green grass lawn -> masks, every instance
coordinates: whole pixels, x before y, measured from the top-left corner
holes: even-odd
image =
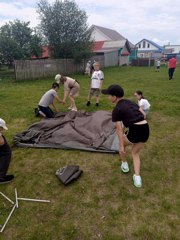
[[[50,149],[26,149],[13,147],[13,159],[10,166],[9,173],[15,174],[15,179],[10,185],[0,185],[0,190],[14,200],[14,189],[17,188],[20,197],[47,199],[52,203],[42,203],[20,202],[19,207],[14,213],[4,232],[0,235],[0,239],[9,240],[92,240],[100,239],[107,240],[172,240],[179,239],[180,234],[179,219],[179,208],[178,202],[179,196],[179,164],[180,150],[179,146],[180,130],[179,126],[180,104],[180,70],[178,66],[174,75],[175,79],[168,81],[167,68],[162,67],[159,73],[153,68],[141,67],[104,68],[105,77],[104,88],[113,83],[119,83],[125,90],[126,98],[134,100],[134,91],[140,89],[151,103],[151,111],[149,117],[149,121],[151,132],[150,138],[141,154],[142,163],[141,172],[144,186],[140,189],[134,188],[132,181],[133,169],[130,151],[126,151],[131,170],[129,174],[122,174],[119,167],[119,154],[106,154],[78,151]],[[9,129],[5,134],[10,144],[13,145],[13,136],[22,131],[38,120],[34,115],[34,109],[43,93],[51,87],[53,79],[16,82],[9,79],[3,78],[0,82],[0,116],[6,120]],[[55,176],[55,171],[62,166],[76,163],[85,172],[79,180],[67,187],[63,186]],[[90,107],[86,107],[86,101],[88,93],[90,80],[84,75],[75,75],[81,85],[81,91],[77,103],[78,108],[82,110],[93,111],[97,110],[93,103]],[[0,225],[4,222],[10,210],[11,205],[0,196]],[[111,111],[113,107],[108,101],[106,96],[102,96],[99,110],[106,110]],[[67,111],[67,106],[59,105],[61,111]],[[63,95],[63,89],[59,89],[59,96]]]

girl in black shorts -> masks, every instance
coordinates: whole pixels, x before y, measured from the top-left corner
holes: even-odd
[[[124,90],[118,85],[112,85],[107,88],[109,89],[101,90],[103,94],[109,95],[109,100],[116,105],[112,113],[112,121],[115,122],[116,127],[119,140],[120,149],[119,152],[122,161],[121,166],[121,170],[125,173],[129,172],[129,167],[126,161],[126,156],[125,149],[127,145],[132,145],[132,153],[134,169],[135,173],[133,176],[133,180],[135,187],[142,187],[142,180],[140,174],[140,152],[143,148],[145,143],[149,137],[149,126],[147,122],[144,118],[144,116],[140,109],[138,105],[134,103],[129,100],[123,98],[124,94]],[[129,129],[126,134],[123,133],[123,126]]]

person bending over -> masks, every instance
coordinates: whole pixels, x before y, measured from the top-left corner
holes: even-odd
[[[129,172],[129,168],[128,164],[126,160],[126,146],[131,145],[132,147],[131,151],[133,160],[134,169],[134,173],[133,178],[134,186],[138,187],[142,187],[142,179],[140,175],[140,153],[149,137],[149,126],[142,113],[140,110],[138,105],[134,103],[129,100],[123,98],[124,96],[124,91],[122,87],[118,85],[112,85],[102,91],[103,94],[109,95],[109,100],[116,105],[112,113],[112,121],[115,122],[116,129],[119,141],[119,151],[120,157],[122,161],[121,166],[121,170],[125,173]],[[128,127],[128,131],[125,135],[123,132],[123,126]]]
[[[59,84],[55,82],[52,84],[52,88],[43,95],[40,100],[38,106],[40,111],[42,111],[46,118],[52,118],[54,117],[54,113],[50,107],[48,106],[53,105],[54,108],[56,112],[58,112],[58,108],[57,110],[55,103],[54,105],[54,101],[55,99],[60,103],[64,104],[64,101],[59,98],[57,92],[59,88]]]
[[[79,95],[80,86],[78,81],[74,79],[67,76],[63,76],[59,75],[61,76],[59,79],[60,83],[64,85],[64,98],[63,100],[65,103],[68,96],[70,100],[70,105],[68,109],[73,111],[77,111],[77,106],[76,108],[75,100],[74,98]]]

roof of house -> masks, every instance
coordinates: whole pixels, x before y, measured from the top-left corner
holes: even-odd
[[[101,50],[104,43],[104,41],[96,41],[98,42],[94,42],[92,48],[93,52],[95,52]]]
[[[179,54],[180,52],[180,45],[165,45],[165,48],[166,50],[171,49],[172,51],[172,53],[177,54]]]
[[[125,40],[113,41],[102,41],[94,42],[93,47],[93,52],[107,52],[118,51],[120,49],[124,50],[121,52],[125,55],[126,55],[130,54],[131,50],[128,40],[124,39]],[[126,45],[127,50],[123,49]]]
[[[142,40],[135,44],[136,47],[140,42],[145,41],[149,42],[151,44],[157,48],[158,48],[158,50],[162,51],[165,49],[156,43],[150,40],[146,39],[142,39]]]
[[[91,28],[97,28],[99,30],[109,38],[112,40],[116,41],[119,40],[123,40],[126,38],[124,37],[116,31],[112,29],[107,28],[95,25],[92,25]]]
[[[42,50],[43,51],[41,57],[39,58],[49,58],[50,57],[49,48],[48,46],[44,46],[43,45]],[[33,59],[37,59],[39,57],[34,56],[30,57]]]
[[[110,41],[104,42],[103,48],[123,48],[127,41],[125,38],[124,40],[116,41]]]

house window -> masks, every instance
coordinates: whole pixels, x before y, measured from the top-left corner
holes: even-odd
[[[141,48],[141,44],[139,44],[139,48]]]
[[[143,41],[143,48],[145,48],[146,43],[147,42]]]

